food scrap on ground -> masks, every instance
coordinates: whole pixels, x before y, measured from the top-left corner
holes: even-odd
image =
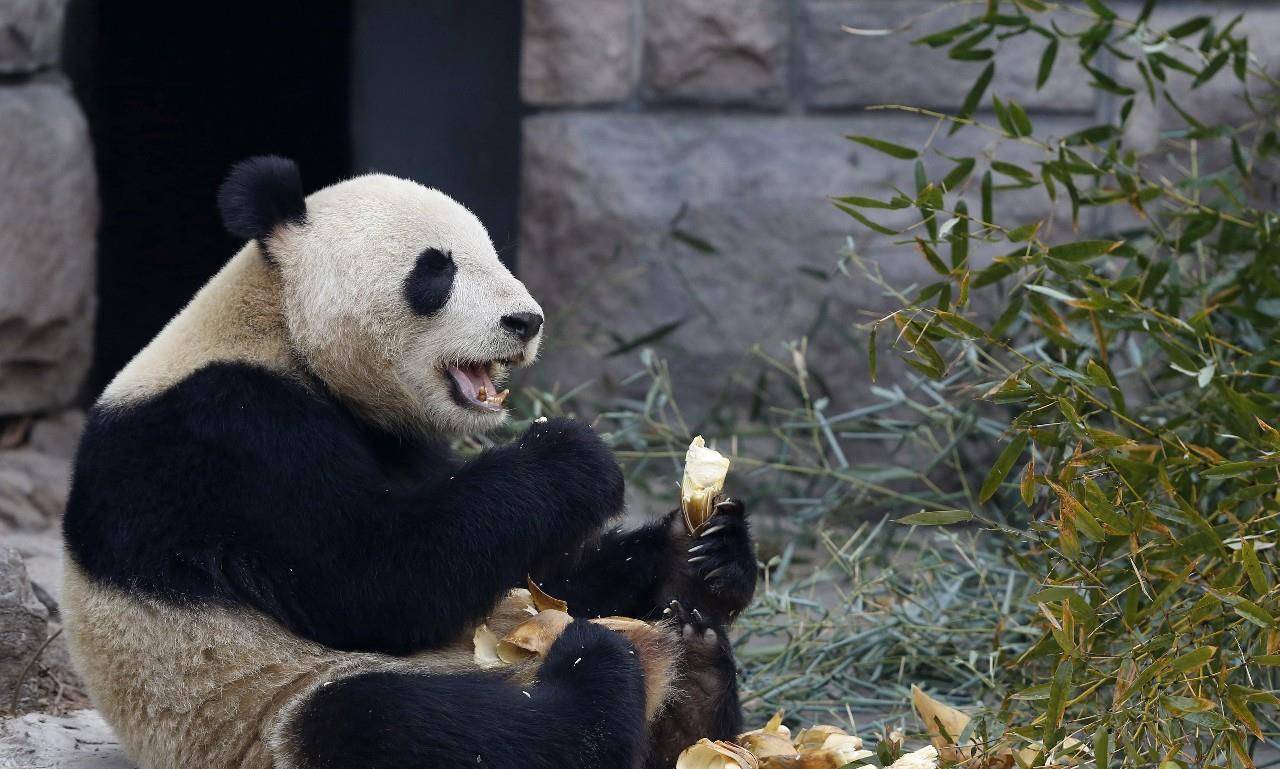
[[[816,725],[800,731],[793,740],[789,728],[782,724],[781,710],[761,728],[743,733],[732,740],[712,741],[704,738],[683,751],[677,760],[676,769],[842,769],[876,769],[879,763],[874,752],[864,748],[862,739],[836,726]],[[902,755],[883,769],[934,769],[938,766],[939,751],[933,744]]]

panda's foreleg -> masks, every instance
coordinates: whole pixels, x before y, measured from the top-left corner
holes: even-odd
[[[728,500],[720,504],[696,536],[689,534],[678,509],[658,521],[633,530],[611,529],[573,551],[543,564],[534,576],[546,592],[566,600],[572,612],[581,616],[622,615],[643,618],[656,618],[667,608],[669,600],[677,598],[727,623],[750,603],[756,584],[756,561],[745,508],[739,500]]]
[[[619,616],[654,619],[662,608],[655,592],[662,580],[662,575],[670,560],[670,524],[674,519],[667,515],[661,520],[633,530],[611,529],[573,549],[553,556],[535,572],[534,577],[544,591],[566,601],[573,614],[586,617]]]
[[[585,621],[572,623],[551,648],[533,684],[523,686],[493,673],[430,675],[390,672],[364,673],[321,687],[294,713],[277,747],[283,765],[306,769],[358,767],[365,769],[417,767],[495,767],[499,769],[594,769],[607,766],[628,769],[638,766],[646,754],[646,696],[665,696],[665,681],[661,692],[647,689],[638,650],[623,636]]]
[[[665,601],[674,598],[727,626],[749,605],[754,595],[757,578],[757,567],[749,523],[743,503],[737,499],[727,499],[715,505],[712,516],[692,535],[682,527],[673,527],[672,541],[673,561],[662,575],[663,580],[657,589],[659,599]]]

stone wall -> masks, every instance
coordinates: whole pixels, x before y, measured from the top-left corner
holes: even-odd
[[[67,406],[77,395],[90,361],[91,327],[94,309],[94,248],[97,213],[95,179],[87,125],[65,78],[56,70],[66,0],[0,0],[0,281],[0,418],[55,410]]]
[[[63,639],[57,635],[61,548],[58,524],[66,501],[73,453],[84,421],[75,407],[90,362],[95,290],[95,241],[98,213],[94,166],[86,121],[57,65],[66,0],[0,0],[0,689],[7,705],[16,693],[20,708],[82,705]]]
[[[850,233],[860,253],[878,259],[884,272],[904,284],[923,276],[921,260],[869,235],[824,200],[826,196],[910,186],[902,164],[842,138],[849,133],[894,137],[909,145],[925,139],[932,124],[890,112],[867,112],[866,106],[898,102],[955,111],[981,65],[954,61],[909,41],[981,10],[981,3],[931,14],[906,34],[883,37],[852,36],[841,25],[885,30],[948,4],[932,0],[524,0],[522,95],[531,112],[523,124],[520,273],[549,314],[549,339],[540,375],[568,387],[597,376],[610,385],[639,367],[634,353],[610,356],[622,343],[679,324],[655,345],[671,362],[679,396],[690,406],[709,406],[721,393],[739,394],[746,388],[746,352],[754,343],[777,355],[782,341],[805,335],[825,301],[829,323],[810,350],[848,402],[857,401],[866,388],[865,356],[839,338],[886,304],[875,287],[846,279],[826,282]],[[1097,98],[1078,66],[1062,55],[1051,80],[1039,91],[1034,83],[1042,39],[1031,34],[1003,46],[992,91],[1027,106],[1040,134],[1062,135],[1107,116],[1114,105]],[[1269,56],[1280,38],[1280,10],[1265,2],[1193,3],[1164,0],[1161,17],[1190,16],[1208,6],[1221,15],[1248,9],[1255,34],[1255,49]],[[1048,203],[1025,194],[1007,196],[1002,209],[1037,214]],[[1195,96],[1201,107],[1240,100],[1228,91],[1203,89]],[[709,254],[672,235],[675,228],[715,246]],[[944,151],[980,151],[963,131]],[[1141,116],[1140,128],[1154,138],[1159,116]],[[1091,213],[1085,227],[1107,226]]]

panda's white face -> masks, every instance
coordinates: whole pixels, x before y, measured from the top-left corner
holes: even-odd
[[[473,214],[444,194],[409,181],[383,175],[368,175],[345,181],[308,196],[305,222],[278,227],[264,244],[282,276],[285,319],[293,346],[313,372],[365,416],[391,428],[452,435],[472,434],[494,428],[506,418],[501,385],[508,367],[533,361],[541,341],[542,310],[525,288],[501,263],[483,226]]]

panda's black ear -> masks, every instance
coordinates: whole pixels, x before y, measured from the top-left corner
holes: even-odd
[[[244,239],[263,239],[278,225],[286,222],[299,224],[305,221],[306,211],[299,170],[295,161],[273,155],[253,157],[239,162],[233,166],[218,192],[218,205],[224,226],[231,234]]]

